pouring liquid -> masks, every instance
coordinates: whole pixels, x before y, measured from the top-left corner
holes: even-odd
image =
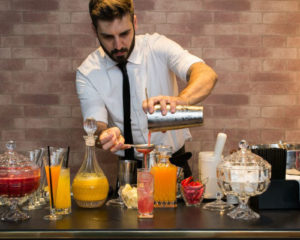
[[[154,149],[148,148],[150,149],[141,149],[138,148],[135,150],[143,154],[144,160],[144,165],[146,169],[148,165],[147,164],[147,155]],[[151,142],[151,131],[149,131],[148,134],[148,146],[150,146]]]

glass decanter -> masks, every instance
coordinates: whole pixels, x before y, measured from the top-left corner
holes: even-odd
[[[227,215],[234,219],[249,220],[259,219],[259,214],[250,209],[248,205],[249,197],[259,195],[266,191],[269,185],[271,176],[271,165],[266,161],[264,159],[248,150],[248,143],[243,139],[239,144],[240,150],[224,158],[217,167],[217,177],[218,183],[226,195],[231,194],[238,197],[239,201],[239,205],[230,212]]]
[[[84,129],[88,135],[84,137],[86,145],[86,148],[84,160],[80,168],[73,181],[72,186],[73,196],[78,206],[85,208],[96,208],[102,206],[105,202],[108,195],[109,187],[108,181],[105,175],[99,165],[96,158],[95,151],[95,138],[94,134],[97,129],[97,125],[95,120],[91,118],[87,118],[84,123]]]
[[[16,145],[15,141],[8,141],[6,145],[7,150],[4,154],[0,155],[0,195],[8,204],[8,209],[4,210],[1,214],[1,220],[4,221],[17,222],[29,219],[31,217],[26,213],[21,211],[18,206],[19,199],[20,199],[31,194],[37,190],[39,186],[40,182],[40,168],[33,162],[29,160],[29,158],[15,152]]]
[[[177,168],[175,165],[171,164],[169,160],[172,154],[172,147],[165,145],[156,146],[156,151],[157,163],[151,168],[151,172],[154,177],[154,203],[156,208],[172,208],[177,207],[176,197],[177,193]]]

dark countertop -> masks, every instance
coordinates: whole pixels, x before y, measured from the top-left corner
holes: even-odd
[[[43,216],[48,214],[50,211],[45,209],[30,211],[31,219],[20,223],[14,223],[0,222],[0,238],[36,238],[43,239],[47,238],[84,239],[119,239],[123,238],[132,239],[160,239],[167,238],[171,239],[186,238],[186,239],[217,238],[300,238],[300,210],[268,210],[260,211],[260,219],[249,222],[233,220],[225,214],[221,215],[218,213],[205,210],[195,207],[185,207],[182,202],[176,209],[154,209],[154,219],[137,219],[137,210],[130,210],[125,208],[111,207],[104,206],[97,209],[85,209],[79,208],[73,201],[72,212],[73,213],[55,222],[43,220]]]

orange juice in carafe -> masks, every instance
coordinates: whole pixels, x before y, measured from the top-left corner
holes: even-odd
[[[108,194],[109,188],[109,184],[107,179],[97,161],[95,151],[95,139],[94,134],[97,128],[96,120],[87,118],[84,123],[84,128],[88,135],[89,136],[84,136],[86,144],[86,150],[85,157],[84,161],[81,166],[73,181],[72,187],[73,195],[74,199],[78,206],[85,208],[96,208],[102,206],[105,202]]]
[[[172,148],[169,146],[165,146],[161,145],[156,147],[157,154],[157,158],[158,163],[151,168],[151,172],[154,177],[154,195],[155,207],[172,208],[177,206],[176,202],[177,176],[177,167],[169,162],[169,157],[170,159],[172,152]]]

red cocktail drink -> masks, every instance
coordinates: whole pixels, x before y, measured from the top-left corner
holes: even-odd
[[[138,204],[138,217],[141,218],[153,218],[154,199],[153,196],[153,177],[149,170],[147,169],[138,169],[137,184]]]
[[[22,197],[33,192],[37,189],[39,185],[40,175],[39,169],[34,170],[30,170],[30,172],[26,174],[26,169],[18,170],[19,169],[14,169],[12,170],[8,168],[0,168],[0,196],[9,197]]]
[[[5,153],[0,155],[0,196],[9,201],[10,205],[8,206],[10,209],[1,215],[1,221],[7,221],[16,222],[25,220],[31,218],[28,214],[21,211],[18,206],[19,197],[23,197],[27,195],[32,193],[38,189],[40,180],[40,168],[36,165],[34,161],[30,161],[29,158],[15,152],[14,150],[16,146],[15,141],[8,141],[6,145],[7,149]]]

